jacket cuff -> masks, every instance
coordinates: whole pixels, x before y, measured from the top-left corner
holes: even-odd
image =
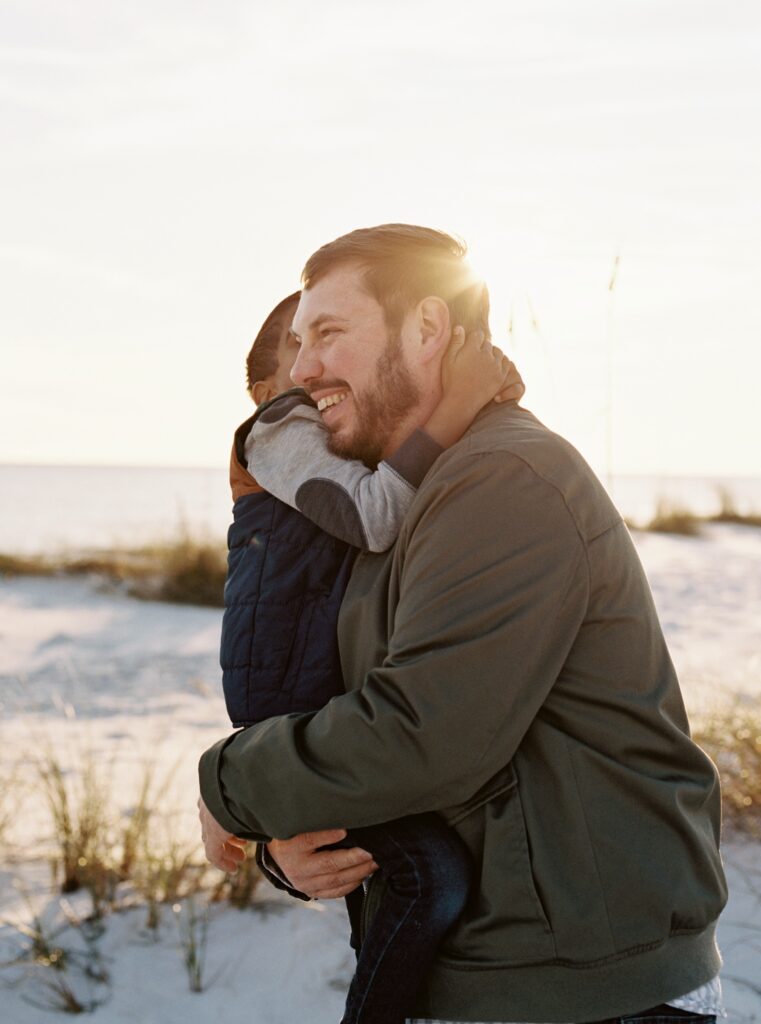
[[[286,877],[280,870],[276,863],[269,853],[265,844],[260,842],[256,844],[255,861],[259,869],[264,876],[275,888],[287,892],[292,896],[305,901],[312,900],[309,896],[291,886]]]
[[[245,823],[238,820],[228,809],[224,796],[220,775],[224,748],[241,733],[237,732],[220,740],[202,754],[199,763],[199,785],[201,796],[209,811],[217,822],[230,833],[242,838],[269,841],[270,837],[252,833]]]

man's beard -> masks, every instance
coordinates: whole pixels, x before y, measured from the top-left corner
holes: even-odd
[[[385,350],[378,358],[373,383],[364,391],[353,395],[356,417],[356,427],[349,437],[342,438],[333,433],[328,440],[329,450],[342,457],[361,461],[372,468],[376,468],[381,459],[389,441],[399,426],[421,399],[420,391],[405,361],[400,335],[388,340]]]

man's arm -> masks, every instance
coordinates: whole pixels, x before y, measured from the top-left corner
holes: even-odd
[[[426,485],[426,500],[403,543],[399,597],[387,658],[354,690],[335,698],[317,713],[287,715],[257,724],[212,747],[201,757],[201,791],[214,817],[233,833],[262,840],[332,827],[357,827],[427,810],[439,810],[465,800],[510,760],[558,675],[585,614],[588,592],[587,552],[561,495],[521,460],[505,451],[472,456],[464,452]]]

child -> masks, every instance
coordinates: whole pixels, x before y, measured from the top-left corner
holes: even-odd
[[[289,374],[299,347],[288,331],[300,296],[298,292],[277,305],[260,329],[248,359],[248,384],[258,411],[236,431],[231,460],[234,521],[228,535],[229,551],[221,650],[225,698],[233,726],[245,726],[275,715],[317,710],[343,691],[336,635],[337,613],[358,551],[380,552],[392,546],[419,484],[442,450],[459,440],[480,409],[504,389],[510,362],[480,337],[456,328],[442,367],[443,398],[423,430],[416,430],[375,472],[360,462],[344,459],[328,451],[329,434],[315,405],[303,389],[290,387]],[[349,990],[342,1024],[402,1024],[412,1009],[416,992],[443,935],[464,907],[471,872],[464,845],[438,815],[430,813],[352,830],[335,847],[361,847],[371,853],[388,886],[384,899],[370,922],[361,922],[364,892],[360,886],[346,897],[358,966]]]

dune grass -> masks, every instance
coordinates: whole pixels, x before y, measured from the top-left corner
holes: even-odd
[[[226,565],[226,551],[223,543],[191,536],[188,532],[181,531],[175,540],[136,547],[61,554],[57,556],[24,556],[0,553],[0,577],[31,576],[90,576],[123,588],[129,595],[144,599],[222,608]]]
[[[153,560],[150,571],[132,579],[129,590],[135,596],[179,603],[215,607],[223,607],[223,591],[226,573],[226,551],[223,546],[206,540],[197,540],[186,534],[172,544],[147,549]]]
[[[147,908],[146,929],[155,935],[159,931],[162,905],[171,905],[203,892],[213,901],[226,901],[239,908],[252,906],[261,876],[251,855],[234,875],[214,873],[204,856],[199,836],[181,836],[176,825],[176,810],[166,807],[174,766],[163,778],[157,778],[152,764],[146,764],[137,780],[135,800],[125,809],[115,792],[111,772],[98,761],[91,751],[83,751],[75,769],[67,770],[52,750],[46,749],[37,766],[37,791],[31,797],[42,800],[47,808],[50,831],[49,859],[53,884],[61,895],[85,890],[91,898],[90,921],[99,920],[109,912],[137,903]]]
[[[168,907],[178,929],[179,955],[191,992],[203,992],[215,979],[206,977],[205,963],[208,944],[209,906],[221,900],[239,908],[256,907],[261,876],[251,854],[235,874],[221,876],[206,863],[198,839],[179,836],[174,815],[166,812],[167,785],[148,764],[136,780],[135,799],[126,810],[115,797],[111,774],[86,750],[70,770],[49,750],[45,752],[26,796],[46,802],[53,838],[54,875],[67,921],[54,927],[29,905],[29,924],[15,925],[19,940],[18,954],[0,967],[23,967],[30,990],[29,1004],[63,1013],[91,1012],[107,999],[110,981],[99,947],[107,914],[134,907],[146,909],[146,932],[156,940]],[[761,840],[761,710],[740,706],[708,715],[696,725],[695,739],[715,762],[721,775],[724,836],[738,834]],[[65,893],[88,890],[92,901],[92,913],[76,916],[68,906]]]
[[[0,768],[0,853],[5,849],[17,812],[19,801],[23,798],[22,775],[21,766],[16,765],[9,768]]]
[[[57,570],[53,562],[41,556],[23,556],[5,553],[0,553],[0,577],[13,577],[22,575],[35,576],[47,576],[54,575]]]
[[[49,814],[53,845],[50,861],[54,883],[63,895],[86,888],[92,898],[92,916],[99,919],[107,907],[113,904],[116,888],[120,879],[113,854],[112,796],[109,778],[91,754],[86,754],[78,771],[67,772],[52,750],[48,748],[37,765],[41,793]]]
[[[761,528],[761,514],[754,511],[740,512],[730,491],[723,487],[717,487],[718,510],[710,515],[698,515],[683,503],[661,496],[657,499],[655,514],[645,523],[639,523],[628,518],[624,521],[630,529],[692,537],[703,536],[703,527],[707,524],[727,524]]]
[[[707,522],[718,523],[725,523],[744,526],[761,527],[761,513],[755,511],[742,513],[737,509],[733,496],[727,488],[718,487],[719,510],[707,518]]]
[[[253,905],[261,876],[250,855],[235,874],[218,876],[208,867],[197,835],[189,839],[178,834],[174,813],[162,803],[169,791],[168,779],[156,779],[152,765],[146,765],[136,781],[136,797],[126,810],[115,796],[111,775],[90,752],[84,752],[75,770],[67,771],[50,749],[43,754],[37,770],[37,793],[29,793],[30,799],[43,799],[48,809],[52,838],[51,864],[56,885],[62,894],[84,889],[92,898],[92,918],[97,918],[117,904],[117,888],[124,882],[148,911],[148,927],[157,928],[158,908],[206,891],[212,901],[226,901],[239,908]],[[697,719],[693,737],[717,765],[721,777],[724,824],[731,830],[761,838],[761,710],[739,705]]]
[[[209,912],[208,903],[200,908],[195,898],[191,895],[182,904],[176,903],[173,908],[176,915],[183,961],[188,979],[188,984],[191,992],[200,993],[204,988],[204,969],[208,942]]]
[[[181,524],[174,539],[137,546],[61,554],[57,556],[25,556],[0,553],[0,578],[22,575],[43,576],[91,576],[118,587],[136,598],[211,607],[222,607],[226,567],[226,550],[223,542],[194,536]],[[718,510],[710,515],[699,515],[683,504],[662,496],[657,500],[655,514],[644,524],[626,519],[630,529],[692,537],[703,536],[705,524],[730,524],[761,528],[761,513],[739,511],[731,493],[725,487],[717,490]]]
[[[650,532],[674,534],[693,537],[701,535],[701,527],[702,519],[685,506],[660,498],[657,502],[655,514],[643,529]]]
[[[49,746],[43,749],[25,796],[42,804],[47,810],[49,830],[40,837],[40,850],[51,866],[54,900],[43,914],[38,911],[27,893],[28,919],[9,925],[17,934],[17,952],[0,967],[23,972],[18,981],[31,989],[26,1001],[39,1008],[63,1013],[90,1013],[107,998],[110,980],[99,946],[108,914],[136,908],[146,910],[145,935],[158,941],[165,907],[170,907],[179,932],[179,951],[191,992],[201,992],[214,980],[204,976],[210,903],[219,899],[239,908],[256,905],[254,894],[261,877],[251,856],[236,875],[224,875],[212,869],[204,857],[199,835],[180,835],[178,816],[168,784],[177,766],[159,778],[152,764],[146,764],[136,779],[135,799],[127,807],[115,789],[112,770],[90,750],[81,751],[73,765],[65,764]],[[70,900],[71,893],[89,894],[76,913]],[[49,923],[50,908],[57,905],[65,920]],[[0,811],[8,806],[0,791]]]
[[[213,888],[210,895],[210,902],[224,901],[241,910],[253,906],[256,902],[256,893],[263,878],[251,852],[240,865],[237,872],[224,874]]]
[[[725,830],[761,839],[761,712],[753,708],[737,708],[716,712],[697,723],[694,739],[716,764],[720,775],[722,791],[722,815]]]

